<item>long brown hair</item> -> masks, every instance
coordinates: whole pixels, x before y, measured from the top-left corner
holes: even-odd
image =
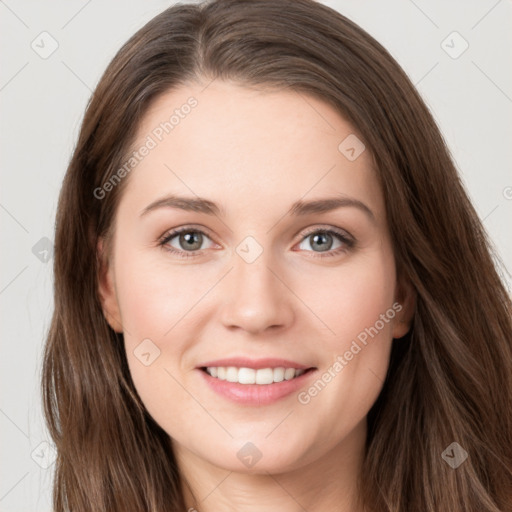
[[[129,176],[101,199],[94,194],[121,166],[143,116],[157,96],[199,78],[206,84],[212,79],[231,80],[244,86],[290,90],[312,95],[326,101],[359,130],[375,163],[384,196],[398,272],[412,283],[417,293],[415,317],[409,334],[393,343],[389,370],[381,394],[368,414],[367,448],[360,483],[364,503],[371,512],[499,512],[512,511],[512,307],[498,267],[499,259],[466,193],[444,141],[429,110],[400,66],[379,43],[353,22],[328,7],[310,0],[221,0],[198,4],[175,4],[151,20],[122,47],[104,73],[88,105],[78,140],[61,189],[56,220],[54,272],[54,313],[44,352],[42,387],[45,419],[57,450],[53,493],[54,511],[97,512],[185,511],[182,482],[167,436],[146,411],[131,380],[122,337],[107,325],[98,295],[97,241],[110,232],[119,199]],[[455,441],[468,453],[468,458],[455,469],[441,455]]]

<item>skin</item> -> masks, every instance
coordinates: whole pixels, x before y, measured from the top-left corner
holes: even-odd
[[[193,95],[199,103],[130,173],[116,213],[111,253],[107,255],[102,241],[97,247],[104,263],[100,278],[100,293],[106,317],[113,329],[123,334],[130,371],[139,395],[153,418],[168,434],[180,468],[196,498],[185,488],[187,505],[201,512],[330,511],[359,511],[357,485],[367,432],[366,415],[381,391],[388,366],[392,339],[402,337],[408,331],[414,307],[414,293],[409,283],[397,278],[382,194],[369,149],[351,162],[337,149],[342,139],[358,132],[327,103],[302,93],[254,89],[215,79],[210,85],[193,83],[162,95],[147,113],[139,127],[135,147],[139,147],[156,126]],[[232,356],[281,357],[318,368],[303,387],[306,391],[349,347],[358,334],[374,324],[397,301],[403,308],[308,404],[299,403],[296,392],[269,405],[255,406],[238,405],[211,391],[196,368],[201,362]],[[288,214],[293,201],[332,197],[337,193],[362,201],[374,213],[374,222],[361,210],[351,206],[295,218]],[[213,200],[225,209],[225,218],[165,207],[140,215],[146,206],[170,193]],[[181,258],[158,245],[158,240],[173,228],[191,225],[205,233],[195,257]],[[330,252],[346,249],[333,257],[324,256],[306,229],[343,229],[357,241],[351,249],[332,235]],[[151,339],[161,354],[147,367],[133,353],[143,339]],[[247,236],[252,236],[264,252],[250,264],[235,251]],[[253,467],[245,467],[236,454],[249,440],[263,454]],[[188,253],[178,234],[167,244],[176,250]]]

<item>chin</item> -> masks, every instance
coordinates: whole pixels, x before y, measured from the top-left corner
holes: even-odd
[[[283,446],[282,443],[275,443],[265,440],[263,436],[260,443],[252,437],[253,441],[234,441],[234,447],[230,446],[223,449],[216,444],[216,451],[211,456],[205,457],[213,464],[226,470],[239,473],[256,474],[276,474],[293,470],[305,465],[304,454],[304,445],[296,446]]]

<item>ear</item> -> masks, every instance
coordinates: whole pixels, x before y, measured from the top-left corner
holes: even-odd
[[[117,299],[117,295],[113,273],[113,268],[106,253],[105,246],[105,239],[99,238],[97,246],[98,268],[98,290],[104,315],[111,328],[115,331],[119,333],[123,332],[119,305]]]
[[[407,334],[410,329],[414,315],[416,306],[416,291],[411,282],[407,278],[400,277],[397,281],[397,286],[395,300],[401,307],[399,311],[397,307],[397,315],[395,316],[392,334],[392,338],[400,338]]]

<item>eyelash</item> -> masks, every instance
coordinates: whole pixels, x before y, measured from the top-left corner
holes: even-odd
[[[355,241],[347,236],[344,232],[330,228],[330,229],[315,228],[305,233],[299,243],[301,243],[310,236],[317,233],[328,234],[332,234],[342,242],[346,246],[323,253],[316,253],[314,257],[322,258],[336,256],[342,253],[346,252],[354,247]],[[180,257],[185,258],[195,257],[201,255],[199,251],[190,252],[177,250],[167,245],[169,241],[178,235],[186,232],[199,233],[208,237],[208,235],[203,231],[199,229],[186,226],[182,228],[178,228],[167,233],[161,238],[159,239],[158,243],[163,249]]]

